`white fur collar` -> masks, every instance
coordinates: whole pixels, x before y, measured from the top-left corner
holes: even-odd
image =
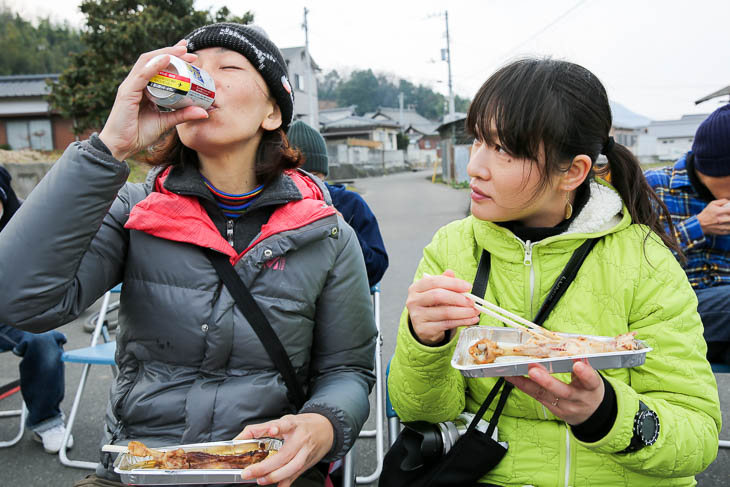
[[[589,200],[564,233],[593,233],[600,232],[611,229],[621,221],[623,205],[620,197],[616,191],[609,187],[591,180],[590,185],[590,193]]]

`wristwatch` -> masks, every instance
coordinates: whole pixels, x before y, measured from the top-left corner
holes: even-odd
[[[657,414],[646,406],[643,402],[639,401],[639,409],[635,416],[633,428],[633,436],[629,445],[627,448],[619,452],[621,454],[632,453],[655,443],[658,437],[660,428],[660,423]]]

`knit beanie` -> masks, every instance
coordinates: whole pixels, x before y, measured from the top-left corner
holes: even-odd
[[[722,177],[730,175],[730,103],[717,109],[702,122],[696,132],[692,147],[692,151],[694,158],[694,166],[696,170],[705,175],[712,177]]]
[[[238,52],[246,57],[263,78],[282,112],[282,128],[285,132],[292,120],[294,99],[288,76],[286,63],[279,49],[268,37],[264,30],[254,25],[245,25],[234,23],[217,23],[201,27],[184,36],[188,40],[187,48],[189,52],[211,47],[223,47]]]
[[[291,146],[300,150],[305,155],[305,163],[301,166],[305,171],[322,173],[328,175],[328,155],[325,141],[321,134],[313,128],[301,120],[297,120],[292,123],[287,133],[287,137]]]

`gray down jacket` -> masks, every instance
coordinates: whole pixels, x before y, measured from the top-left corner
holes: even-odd
[[[71,144],[0,235],[0,321],[28,331],[41,332],[67,324],[118,282],[123,282],[116,357],[120,372],[112,386],[103,442],[122,442],[135,438],[152,446],[227,440],[238,434],[245,426],[297,412],[289,398],[283,379],[200,247],[211,247],[227,255],[282,341],[308,398],[300,412],[317,412],[327,417],[334,425],[334,445],[324,460],[338,459],[349,450],[368,415],[376,331],[363,257],[355,233],[335,212],[322,185],[298,171],[284,173],[278,181],[301,195],[277,206],[250,246],[239,255],[214,226],[196,198],[164,190],[164,172],[142,184],[125,183],[130,168],[114,159],[95,135],[91,141]]]

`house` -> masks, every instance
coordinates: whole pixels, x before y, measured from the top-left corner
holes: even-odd
[[[63,150],[76,139],[72,130],[73,125],[72,121],[52,112],[46,98],[50,90],[46,80],[58,81],[59,74],[41,74],[39,75],[24,75],[0,76],[0,146],[9,147],[13,149],[55,150]]]
[[[355,106],[320,111],[320,132],[326,141],[329,157],[330,179],[347,178],[386,173],[406,169],[404,151],[397,150],[397,136],[400,132],[400,125],[389,120],[379,120],[355,115]]]
[[[692,144],[696,130],[709,114],[684,115],[678,120],[653,121],[646,128],[646,144],[640,144],[637,155],[642,162],[649,156],[660,161],[675,161],[691,149]]]
[[[320,125],[324,125],[330,122],[336,121],[350,116],[355,116],[356,105],[352,105],[345,107],[336,107],[325,109],[319,110],[319,121]]]
[[[318,94],[317,90],[316,73],[321,70],[310,55],[309,60],[310,64],[307,67],[307,52],[304,46],[280,49],[286,62],[290,81],[294,95],[294,119],[301,119],[311,126],[315,128],[319,126]]]
[[[445,181],[461,183],[468,182],[469,178],[466,172],[466,167],[469,160],[473,139],[466,131],[465,124],[466,114],[459,113],[452,116],[447,116],[442,124],[437,127],[440,138],[441,151],[442,157],[442,176]]]
[[[436,129],[439,124],[424,117],[417,112],[413,106],[404,108],[378,107],[376,111],[367,113],[363,116],[369,118],[398,122],[402,133],[408,136],[407,159],[411,167],[429,166],[441,157],[439,144],[440,138]]]
[[[612,125],[610,133],[614,138],[616,142],[626,147],[638,156],[640,146],[645,146],[647,141],[647,128],[651,121],[649,118],[635,113],[617,102],[611,100],[609,101],[612,114]]]
[[[328,143],[342,142],[351,139],[363,140],[373,142],[372,147],[384,150],[397,150],[397,135],[400,131],[400,126],[395,122],[388,120],[381,120],[353,115],[349,115],[342,118],[324,123],[321,126],[320,132]]]

